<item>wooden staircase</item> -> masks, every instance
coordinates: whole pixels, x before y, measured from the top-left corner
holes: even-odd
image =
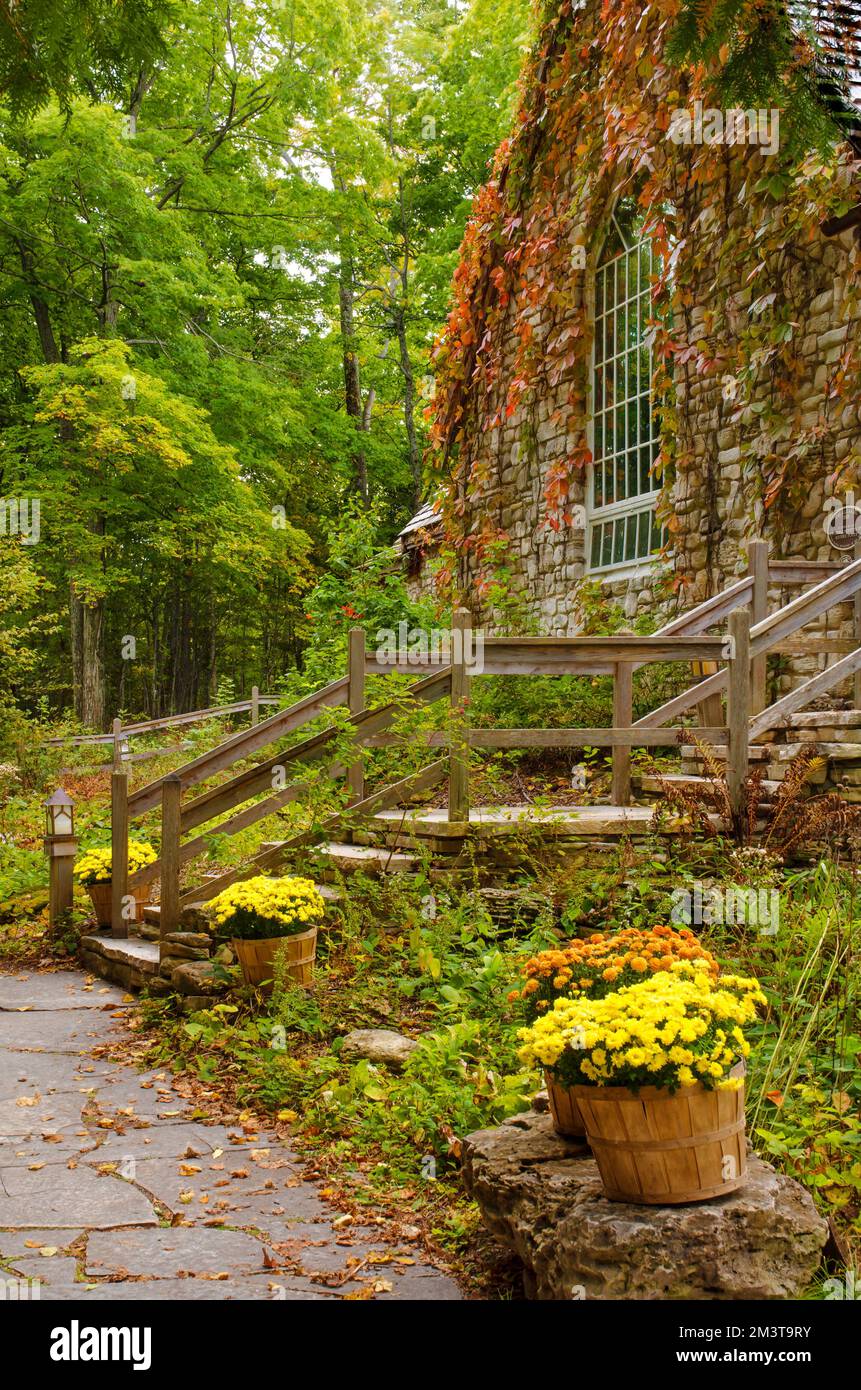
[[[512,841],[530,831],[566,855],[594,856],[619,835],[649,834],[650,807],[631,805],[631,749],[683,746],[682,778],[695,779],[700,772],[693,732],[725,759],[731,798],[739,803],[750,763],[764,764],[767,783],[778,785],[796,749],[817,742],[828,761],[823,776],[852,800],[861,799],[861,559],[842,564],[769,561],[765,541],[751,544],[749,573],[650,636],[547,638],[482,637],[482,670],[469,670],[456,638],[469,628],[469,614],[459,609],[444,666],[432,661],[390,666],[366,651],[361,629],[351,634],[347,675],[130,794],[127,768],[116,768],[111,779],[113,864],[125,866],[130,821],[161,805],[160,859],[134,876],[115,874],[113,933],[127,934],[121,907],[130,888],[159,880],[160,904],[147,910],[144,928],[166,935],[190,920],[224,887],[245,877],[313,865],[324,890],[351,873],[447,875],[505,870]],[[581,748],[592,745],[613,750],[612,807],[470,809],[468,767],[470,748]],[[484,675],[546,676],[573,673],[614,677],[613,728],[491,729],[470,724],[470,683]],[[349,803],[311,830],[263,845],[243,866],[182,886],[189,865],[205,853],[213,835],[234,835],[306,797],[303,769],[315,761],[348,790]],[[769,706],[765,701],[767,655],[798,650],[797,632],[847,603],[854,606],[854,637],[818,649],[846,654]],[[398,723],[406,710],[437,701],[447,705],[446,726],[420,735],[434,761],[396,781],[367,792],[361,750],[396,743]],[[688,689],[635,721],[632,710],[632,676],[638,666],[678,661],[701,675]],[[366,676],[407,673],[413,681],[397,698],[366,709]],[[787,584],[803,591],[768,613],[768,591]],[[847,681],[852,687],[851,709],[820,708]],[[424,811],[408,810],[447,784],[447,805]],[[351,735],[347,756],[338,740],[343,729]],[[647,793],[660,789],[645,777],[639,785]],[[303,730],[316,720],[316,733]]]

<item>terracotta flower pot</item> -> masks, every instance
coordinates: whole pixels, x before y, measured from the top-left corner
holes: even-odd
[[[312,985],[318,927],[314,927],[290,936],[256,939],[232,938],[232,945],[241,967],[245,984],[257,986],[269,981],[267,993],[275,974],[274,963],[276,955],[280,948],[284,948],[286,974],[307,988]]]
[[[698,1083],[672,1093],[665,1088],[642,1087],[636,1092],[623,1087],[577,1085],[572,1090],[586,1125],[587,1137],[597,1162],[606,1196],[612,1200],[651,1205],[671,1205],[704,1201],[733,1192],[743,1185],[746,1173],[746,1153],[743,1084],[738,1090],[708,1090]],[[743,1075],[743,1067],[736,1067],[732,1075]]]
[[[554,1081],[550,1072],[545,1070],[544,1076],[554,1128],[558,1134],[568,1137],[585,1139],[586,1129],[574,1092],[574,1088],[561,1086]]]
[[[108,881],[87,885],[87,890],[90,896],[97,921],[100,927],[111,927],[112,882]],[[134,897],[136,906],[135,917],[135,922],[140,923],[143,919],[143,908],[149,901],[150,890],[149,885],[143,885],[128,895]]]

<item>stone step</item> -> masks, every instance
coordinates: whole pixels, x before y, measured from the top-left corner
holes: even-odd
[[[651,835],[652,807],[625,807],[603,804],[584,806],[540,807],[529,804],[472,807],[468,824],[448,821],[446,808],[428,808],[417,814],[410,827],[413,833],[424,833],[425,829],[442,837],[464,840],[467,829],[471,840],[502,840],[508,837],[518,838],[527,833],[542,839],[642,835]],[[382,811],[375,816],[372,823],[384,829],[390,829],[392,820],[403,815],[398,811]]]
[[[861,710],[829,710],[796,712],[785,717],[782,726],[794,729],[807,729],[816,728],[820,726],[844,729],[861,729]]]
[[[416,855],[378,846],[330,842],[314,847],[313,853],[331,862],[333,866],[345,872],[360,870],[368,872],[401,872],[408,871],[416,865],[418,860]]]
[[[861,728],[846,728],[828,725],[819,725],[815,727],[789,728],[775,731],[782,737],[771,741],[781,747],[787,743],[802,744],[821,743],[841,743],[854,745],[861,757]]]
[[[160,925],[161,913],[161,904],[146,904],[143,909],[143,922],[156,925]],[[208,905],[204,902],[197,902],[192,904],[187,904],[180,912],[180,922],[188,914],[197,913],[205,910]]]
[[[121,938],[97,935],[81,936],[81,947],[111,960],[123,962],[133,965],[143,973],[155,974],[158,970],[159,952],[158,944],[137,937]]]
[[[763,761],[767,759],[773,750],[771,746],[750,745],[749,750],[749,761]],[[688,760],[699,759],[703,756],[695,745],[681,745],[681,758]],[[717,761],[725,762],[727,754],[726,745],[712,745],[709,750],[711,754]]]
[[[331,841],[327,843],[301,846],[304,856],[321,856],[336,863],[339,868],[353,869],[369,867],[373,870],[375,864],[384,864],[390,859],[392,868],[407,868],[416,862],[416,856],[407,853],[391,854],[389,850],[375,843],[366,845]],[[272,850],[288,843],[287,841],[268,841],[261,846],[261,850]],[[322,885],[327,888],[331,885]]]
[[[460,847],[459,841],[451,838],[429,835],[415,835],[395,830],[390,831],[382,828],[374,828],[367,830],[356,830],[352,832],[352,843],[356,845],[377,846],[400,849],[409,852],[413,851],[422,852],[437,856],[456,854]]]
[[[709,779],[695,773],[687,774],[669,774],[660,779],[656,776],[643,774],[638,777],[635,773],[632,780],[643,792],[656,793],[660,794],[662,787],[661,783],[695,790],[709,785]],[[770,793],[774,793],[780,788],[781,780],[768,780],[764,779],[761,784],[762,791]]]
[[[98,935],[87,935],[80,938],[80,958],[84,967],[100,977],[112,981],[127,990],[145,988],[158,977],[159,963],[159,943],[135,937],[124,939]]]
[[[842,741],[816,741],[817,754],[832,761],[854,761],[861,762],[861,747],[858,743]],[[804,749],[810,749],[810,741],[806,742],[796,742],[770,746],[768,751],[772,760],[787,762],[796,756]]]

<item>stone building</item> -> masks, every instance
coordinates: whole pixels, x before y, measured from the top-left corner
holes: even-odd
[[[501,148],[464,240],[449,323],[437,349],[436,449],[450,504],[445,528],[459,555],[458,586],[483,622],[495,622],[483,599],[488,575],[501,566],[534,631],[550,635],[574,634],[583,627],[583,592],[615,600],[629,623],[657,602],[689,608],[745,569],[747,540],[766,537],[776,557],[840,561],[831,533],[833,512],[861,498],[861,164],[855,104],[861,94],[859,5],[840,5],[841,22],[820,22],[818,46],[800,36],[799,52],[835,100],[844,135],[832,158],[800,149],[786,112],[738,110],[721,104],[707,78],[678,72],[665,56],[676,4],[586,0],[552,11],[528,64],[514,134]],[[421,583],[417,548],[412,546],[413,583]]]

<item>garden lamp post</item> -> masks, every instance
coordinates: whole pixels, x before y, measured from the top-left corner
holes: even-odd
[[[56,926],[73,905],[73,865],[78,846],[74,831],[74,801],[64,790],[58,789],[43,802],[45,813],[45,848],[49,861],[49,918],[52,926]]]

